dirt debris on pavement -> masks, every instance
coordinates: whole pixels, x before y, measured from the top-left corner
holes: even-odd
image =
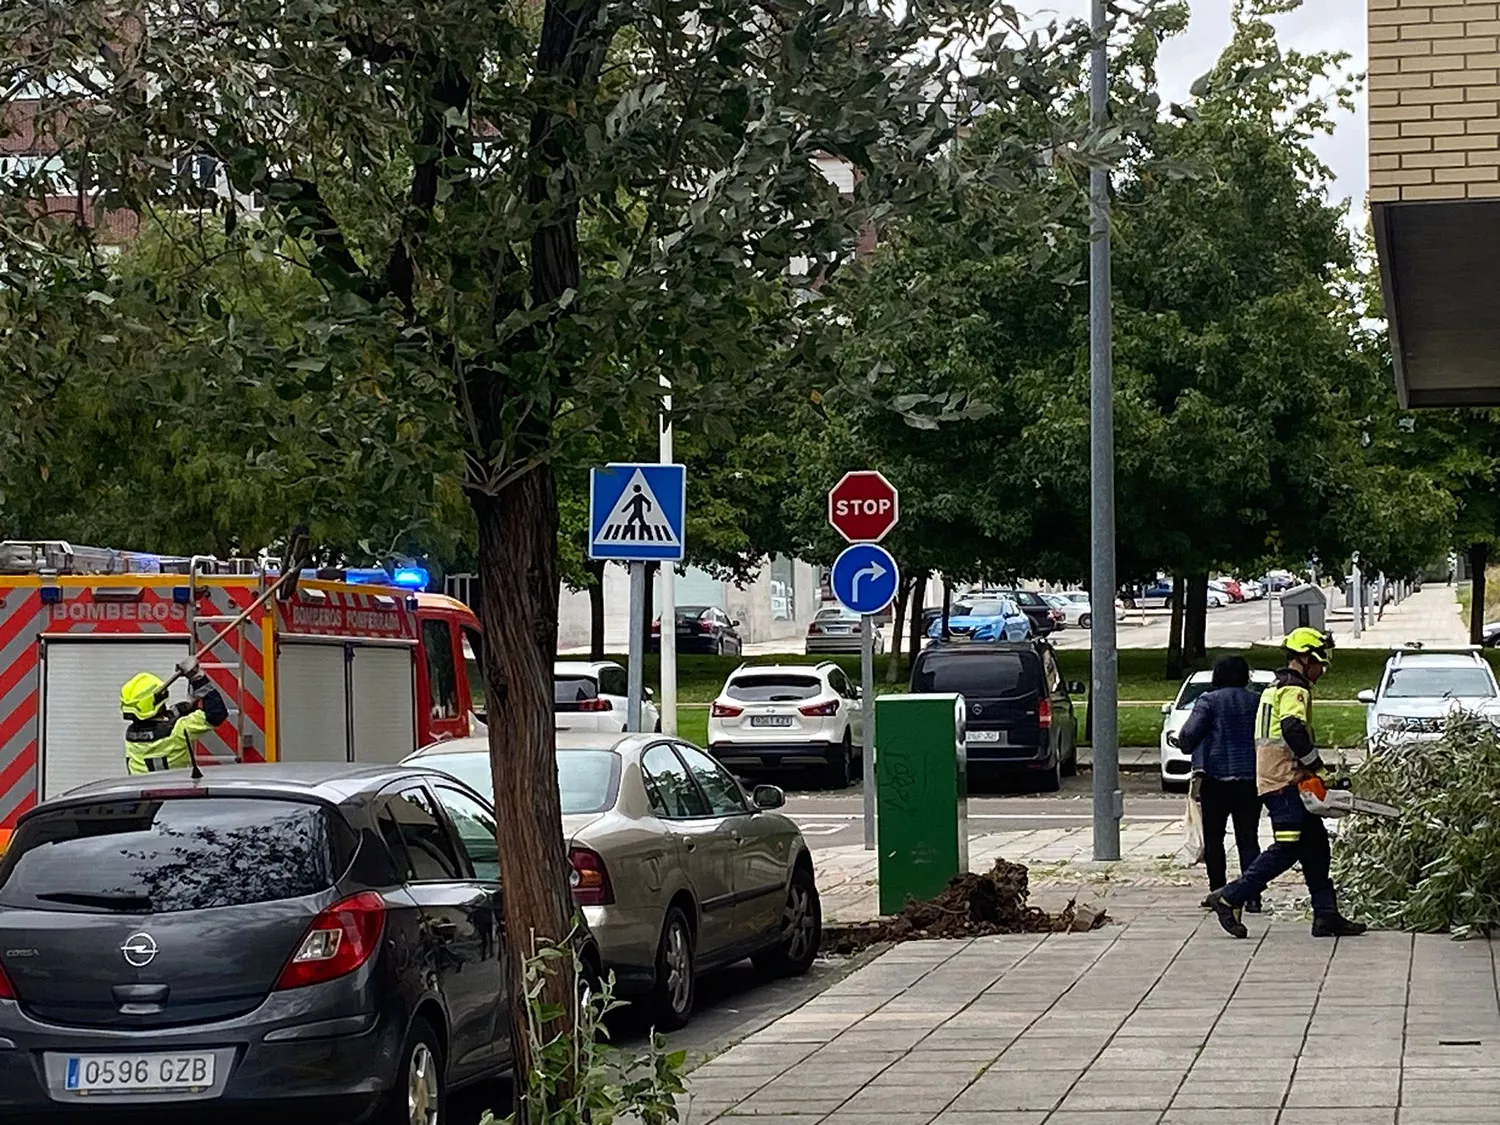
[[[846,955],[879,943],[958,938],[1016,933],[1085,932],[1101,927],[1108,919],[1105,910],[1071,901],[1055,915],[1028,904],[1028,867],[998,858],[990,871],[982,874],[966,873],[955,877],[935,899],[909,902],[901,913],[872,922],[824,928],[823,953]]]

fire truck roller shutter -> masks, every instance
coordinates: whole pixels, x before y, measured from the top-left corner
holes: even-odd
[[[126,725],[120,710],[120,686],[138,672],[152,672],[167,680],[188,650],[186,637],[122,640],[80,637],[43,639],[43,710],[41,799],[51,798],[85,783],[125,775],[124,740]],[[186,699],[186,683],[178,681],[169,703]]]
[[[338,762],[350,760],[349,717],[346,669],[346,645],[341,642],[325,643],[283,640],[278,644],[277,667],[278,759],[289,762]]]
[[[351,673],[354,724],[353,735],[354,759],[361,762],[392,764],[399,762],[416,749],[416,737],[414,644],[389,645],[353,644]]]

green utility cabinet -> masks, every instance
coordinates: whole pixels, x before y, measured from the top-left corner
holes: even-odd
[[[880,913],[898,914],[910,899],[924,900],[937,896],[954,876],[969,869],[964,699],[956,694],[881,695],[876,702],[876,810]]]

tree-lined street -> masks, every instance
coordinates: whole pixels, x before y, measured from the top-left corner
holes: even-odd
[[[1476,105],[1495,105],[1493,3],[1372,4],[1368,66],[1335,43],[1290,40],[1301,0],[1234,0],[1196,77],[1169,81],[1170,58],[1203,27],[1205,0],[1128,0],[1052,15],[989,0],[847,5],[843,0],[339,0],[242,0],[229,8],[167,0],[13,0],[0,13],[0,998],[0,1115],[192,1108],[270,1112],[324,1100],[377,1125],[444,1125],[457,1086],[465,1125],[501,1070],[514,1070],[517,1125],[681,1119],[683,1058],[644,1051],[643,1025],[680,1030],[700,1008],[710,1049],[756,1032],[702,1073],[692,1125],[754,1113],[801,1125],[859,1125],[899,1104],[903,1125],[1000,1120],[1197,1122],[1239,1025],[1253,1051],[1291,987],[1267,974],[1304,953],[1274,920],[1247,951],[1217,952],[1178,867],[1184,798],[1161,793],[1153,747],[1186,679],[1237,652],[1265,679],[1290,659],[1317,659],[1294,700],[1256,708],[1257,740],[1299,747],[1275,790],[1299,817],[1308,763],[1370,740],[1355,780],[1405,808],[1462,779],[1492,788],[1490,711],[1500,694],[1487,656],[1440,651],[1486,639],[1488,564],[1500,539],[1499,413],[1460,390],[1402,410],[1408,354],[1385,319],[1393,225],[1337,192],[1327,146],[1346,115],[1369,100],[1386,206],[1455,189],[1468,206],[1497,206]],[[1425,1028],[1455,1032],[1456,986],[1418,995],[1446,969],[1484,984],[1466,955],[1383,934],[1368,954],[1318,951],[1275,1075],[1220,1108],[1292,1125],[1310,1108],[1418,1119],[1439,1061]],[[819,956],[823,923],[902,908],[876,813],[935,895],[949,877],[957,743],[975,766],[966,814],[972,864],[1029,863],[1041,896],[1100,891],[1123,928],[895,950],[847,979]],[[1470,933],[1500,923],[1493,825],[1480,800],[1341,835],[1332,862],[1372,921]],[[580,989],[612,972],[633,1001],[632,1055],[605,1055]],[[1091,613],[1150,589],[1152,608],[1033,640],[1063,609],[1040,594],[1088,587]],[[587,647],[558,663],[561,591],[588,592]],[[772,640],[708,595],[762,583]],[[1393,601],[1361,630],[1334,586],[1355,575]],[[880,659],[803,653],[868,629],[879,614]],[[1409,9],[1455,33],[1441,50],[1398,30]],[[1320,1080],[1325,1033],[1360,1076]],[[1399,1037],[1340,1010],[1368,992]],[[1272,574],[1295,601],[1229,601]],[[605,605],[617,560],[630,563],[630,605]],[[1072,926],[1013,904],[1008,925]],[[1284,880],[1270,896],[1279,920],[1302,908]],[[1432,754],[1382,755],[1409,736]]]

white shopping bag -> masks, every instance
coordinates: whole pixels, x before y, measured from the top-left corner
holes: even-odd
[[[1178,853],[1178,859],[1181,865],[1190,867],[1202,863],[1204,855],[1204,833],[1201,804],[1189,798],[1186,802],[1186,806],[1182,823],[1183,841]]]

